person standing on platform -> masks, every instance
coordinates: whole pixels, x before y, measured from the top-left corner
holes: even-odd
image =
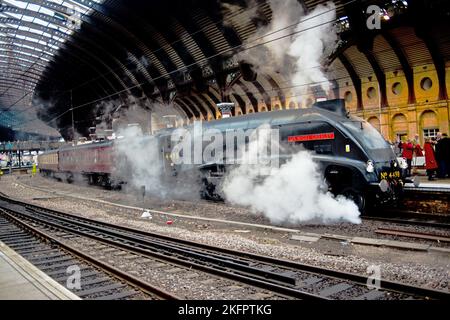
[[[413,163],[415,168],[413,172],[414,173],[416,174],[417,172],[417,165],[418,167],[417,158],[419,157],[423,157],[423,152],[422,148],[420,144],[419,136],[420,135],[416,134],[414,139],[412,143],[413,143]]]
[[[416,157],[422,157],[423,155],[423,151],[420,144],[419,136],[420,135],[416,134],[414,139],[413,142],[414,149],[414,153]]]
[[[438,167],[437,162],[435,158],[435,154],[432,142],[430,138],[426,138],[425,141],[424,145],[425,159],[425,165],[428,178],[428,180],[435,180],[433,177]]]
[[[32,176],[33,178],[36,174],[37,169],[36,168],[36,163],[33,163],[32,168]]]
[[[399,157],[400,157],[402,152],[401,151],[401,142],[399,138],[397,137],[396,141],[391,145],[393,145],[393,149],[396,156]]]
[[[408,142],[402,143],[402,157],[404,157],[406,159],[408,167],[407,170],[407,176],[411,176],[411,171],[413,154],[413,150],[414,148],[410,138],[406,141]]]
[[[445,165],[445,173],[444,177],[449,177],[450,179],[450,139],[446,133],[443,133],[442,136],[443,150],[443,154]]]
[[[449,173],[449,169],[448,167],[450,164],[450,157],[449,152],[450,144],[450,140],[444,132],[444,134],[438,133],[436,139],[435,153],[438,166],[438,178],[444,179]]]

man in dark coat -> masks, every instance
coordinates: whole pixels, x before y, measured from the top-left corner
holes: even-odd
[[[450,140],[446,133],[442,134],[438,133],[436,146],[435,147],[435,152],[436,160],[438,164],[438,178],[445,178],[449,173],[450,167]]]
[[[450,139],[446,133],[443,134],[443,139],[444,145],[443,147],[444,151],[444,155],[446,170],[446,176],[450,178]]]

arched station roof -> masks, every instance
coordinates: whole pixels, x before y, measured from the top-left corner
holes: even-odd
[[[266,25],[273,19],[270,4],[264,0],[227,0],[227,11],[221,1],[179,0],[155,0],[151,1],[125,0],[86,1],[40,0],[27,1],[3,0],[0,12],[0,70],[5,69],[0,78],[0,102],[3,114],[9,111],[23,112],[27,108],[32,108],[31,99],[40,107],[38,117],[59,130],[63,136],[69,136],[72,118],[70,110],[74,105],[75,126],[79,132],[86,133],[99,114],[99,101],[113,101],[117,105],[127,105],[132,100],[143,106],[149,106],[154,102],[173,105],[182,116],[189,119],[212,119],[218,116],[217,103],[226,100],[234,102],[240,113],[255,112],[274,109],[276,105],[284,108],[294,100],[284,75],[276,72],[258,75],[252,79],[251,70],[237,60],[236,54],[261,25]],[[358,110],[363,108],[363,83],[374,76],[381,89],[381,105],[387,106],[386,77],[387,72],[404,72],[407,83],[409,102],[415,103],[413,68],[421,64],[430,64],[435,67],[440,87],[439,94],[442,99],[447,99],[445,68],[450,56],[449,4],[445,1],[431,0],[384,0],[335,0],[337,17],[336,24],[340,29],[340,45],[330,57],[325,67],[336,86],[340,86],[342,81],[351,83],[355,89]],[[366,26],[366,9],[371,3],[380,6],[385,14],[381,29],[369,30]],[[327,0],[298,0],[307,14],[319,4],[325,4]]]

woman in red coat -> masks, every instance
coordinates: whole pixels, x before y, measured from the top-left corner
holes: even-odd
[[[408,165],[407,172],[407,176],[410,176],[411,174],[411,168],[413,155],[413,151],[414,147],[410,139],[408,139],[408,141],[402,144],[402,158],[403,156],[406,160]]]
[[[433,175],[438,167],[435,157],[433,146],[430,138],[426,138],[425,140],[424,149],[423,147],[425,154],[425,163],[428,180],[434,180]]]

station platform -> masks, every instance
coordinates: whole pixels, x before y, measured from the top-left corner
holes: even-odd
[[[418,187],[414,187],[413,185],[409,183],[405,184],[405,190],[411,190],[431,192],[435,191],[436,192],[445,192],[443,193],[449,192],[450,194],[450,178],[441,179],[437,179],[430,181],[429,182],[428,178],[425,173],[425,170],[420,170],[415,174],[413,174],[413,176],[417,176],[419,178],[420,184]]]
[[[0,300],[80,300],[80,298],[65,288],[38,269],[2,242],[0,240]]]

